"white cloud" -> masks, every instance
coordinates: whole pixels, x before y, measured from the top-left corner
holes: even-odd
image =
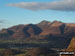
[[[54,10],[67,11],[75,11],[75,0],[62,0],[60,1],[47,2],[25,2],[17,3],[11,4],[13,3],[8,4],[8,6],[12,6],[26,9],[33,10]]]

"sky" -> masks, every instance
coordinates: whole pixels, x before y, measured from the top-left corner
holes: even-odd
[[[35,24],[41,22],[41,21],[46,20],[51,22],[55,20],[64,22],[69,23],[75,23],[75,0],[0,0],[0,29],[7,28],[15,25],[22,24],[31,24],[29,23]]]

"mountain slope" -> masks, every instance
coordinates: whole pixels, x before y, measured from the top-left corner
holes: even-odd
[[[73,37],[67,49],[67,50],[71,51],[75,51],[75,37]]]

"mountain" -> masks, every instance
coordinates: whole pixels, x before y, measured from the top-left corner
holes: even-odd
[[[65,24],[63,23],[58,21],[54,21],[54,22],[49,23],[51,22],[44,22],[45,23],[43,24],[42,24],[43,22],[41,24],[43,25],[43,27],[40,26],[40,24],[38,24],[38,27],[41,27],[43,30],[44,31],[40,34],[51,34],[49,33],[54,34],[63,34],[64,32]]]
[[[48,41],[49,42],[49,46],[52,47],[60,48],[58,47],[63,48],[67,48],[72,38],[75,34],[75,24],[71,23],[64,23],[59,21],[55,21],[51,22],[45,20],[37,24],[30,24],[18,25],[11,27],[7,29],[4,29],[0,31],[0,39],[22,39],[26,41],[34,40],[35,41]]]

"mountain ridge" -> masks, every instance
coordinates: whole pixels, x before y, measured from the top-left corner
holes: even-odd
[[[51,22],[45,20],[37,24],[32,24],[20,25],[14,26],[7,29],[2,29],[0,32],[1,33],[6,33],[10,35],[10,32],[12,36],[14,33],[20,33],[21,32],[25,34],[25,33],[29,33],[29,35],[38,35],[36,34],[43,35],[51,34],[56,35],[61,35],[73,33],[74,35],[75,31],[75,24],[70,23],[72,24],[68,23],[64,23],[59,21],[55,21]],[[33,32],[35,34],[30,34]]]

